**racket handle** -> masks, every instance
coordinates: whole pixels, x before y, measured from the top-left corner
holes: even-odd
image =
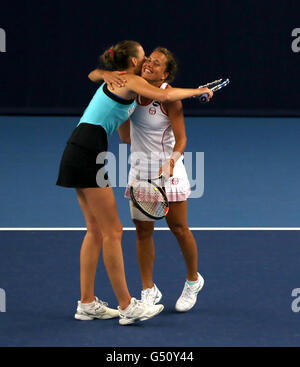
[[[200,95],[199,99],[201,103],[205,103],[208,102],[208,97],[209,97],[208,93],[203,93],[205,94]]]

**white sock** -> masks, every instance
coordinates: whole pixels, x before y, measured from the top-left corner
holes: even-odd
[[[89,308],[94,305],[95,301],[94,301],[90,303],[81,303],[81,307],[84,308]]]
[[[196,281],[190,281],[186,280],[186,282],[190,285],[195,285],[199,280],[199,275],[198,278]]]

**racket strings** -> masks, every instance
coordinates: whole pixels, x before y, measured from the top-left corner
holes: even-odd
[[[164,197],[158,188],[154,185],[146,181],[139,181],[132,185],[132,193],[138,205],[148,213],[156,217],[160,217],[164,215],[168,207],[168,205]]]
[[[143,209],[149,214],[156,217],[161,217],[165,215],[167,207],[164,202],[144,202],[138,201],[138,203],[141,207]]]
[[[216,91],[228,85],[229,84],[229,80],[228,78],[225,80],[221,79],[217,80],[214,81],[203,85],[198,87],[198,88],[202,88],[206,87],[212,90],[212,91]]]
[[[154,202],[159,202],[164,201],[164,198],[162,194],[157,187],[150,183],[146,181],[137,181],[133,186],[133,193],[137,201]]]
[[[212,91],[216,91],[228,85],[229,83],[229,79],[226,79],[225,81],[211,88]]]

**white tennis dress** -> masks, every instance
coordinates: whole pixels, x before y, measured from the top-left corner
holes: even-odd
[[[171,157],[175,143],[175,139],[169,118],[163,107],[162,103],[153,100],[144,106],[141,102],[140,96],[137,96],[137,105],[135,111],[131,117],[130,130],[131,138],[130,173],[129,171],[128,185],[125,192],[125,197],[130,198],[129,191],[129,185],[137,178],[145,179],[157,177],[161,166],[166,161]],[[191,192],[190,184],[187,175],[183,162],[183,156],[181,156],[176,163],[173,172],[173,176],[169,178],[165,185],[167,197],[170,202],[183,201],[187,199]],[[163,83],[160,88],[165,89],[168,87],[168,83]]]

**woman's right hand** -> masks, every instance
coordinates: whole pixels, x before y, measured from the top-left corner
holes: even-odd
[[[208,102],[213,96],[213,91],[211,89],[204,87],[206,88],[198,88],[199,92],[200,93],[196,95],[199,97],[203,94],[207,93],[208,95]]]
[[[104,80],[111,89],[114,90],[114,85],[118,87],[124,87],[127,81],[122,75],[126,74],[126,72],[125,71],[119,72],[121,71],[103,71],[103,78]]]

